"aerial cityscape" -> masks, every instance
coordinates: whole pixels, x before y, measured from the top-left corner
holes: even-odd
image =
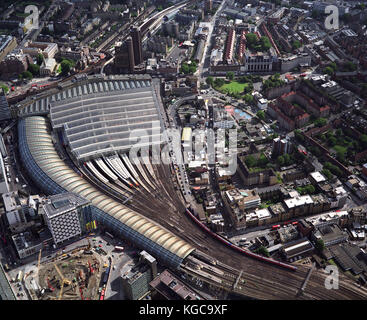
[[[284,0],[1,0],[0,20],[0,300],[138,300],[148,306],[140,314],[149,314],[149,301],[320,300],[367,300],[367,3],[363,1],[319,0],[312,1]]]

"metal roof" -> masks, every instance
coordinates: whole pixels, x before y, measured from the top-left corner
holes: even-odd
[[[111,151],[127,151],[136,143],[133,138],[138,137],[142,140],[161,142],[161,135],[160,131],[161,125],[157,99],[150,81],[146,81],[134,79],[122,81],[106,81],[82,84],[78,88],[83,89],[84,95],[72,95],[72,89],[63,90],[62,94],[68,95],[65,100],[51,102],[50,111],[51,124],[53,128],[64,128],[67,141],[74,156],[79,160],[86,160],[92,157],[97,157]]]
[[[183,259],[191,253],[194,249],[193,247],[161,226],[105,195],[85,180],[63,162],[58,155],[52,142],[49,125],[45,117],[37,116],[25,118],[26,134],[27,143],[31,154],[38,167],[51,179],[61,187],[69,192],[73,192],[81,196],[90,201],[92,205],[103,211],[139,233],[179,257]],[[47,157],[44,156],[47,151]]]

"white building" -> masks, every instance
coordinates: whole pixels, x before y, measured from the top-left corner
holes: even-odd
[[[55,59],[51,58],[46,58],[42,63],[41,67],[40,68],[40,74],[46,76],[51,75],[53,72],[57,64]]]
[[[326,179],[324,175],[323,175],[319,172],[313,172],[311,173],[310,174],[311,180],[313,180],[316,184],[319,183],[326,181]]]

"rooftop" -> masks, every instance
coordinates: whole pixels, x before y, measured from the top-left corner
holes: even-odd
[[[73,193],[64,193],[56,195],[50,196],[47,203],[43,207],[44,212],[49,218],[53,218],[60,215],[64,213],[75,209],[75,208],[89,204],[89,201],[84,199],[81,197]]]
[[[200,300],[204,299],[195,292],[189,288],[177,278],[173,274],[167,270],[164,270],[160,275],[150,282],[150,286],[152,287],[169,300],[178,300],[176,299],[185,300]]]
[[[289,209],[300,206],[308,204],[312,204],[313,202],[312,198],[308,195],[304,195],[306,196],[301,196],[289,199],[284,200],[284,202],[288,208]]]
[[[310,173],[310,175],[317,183],[321,182],[326,181],[326,178],[319,172],[314,172]]]

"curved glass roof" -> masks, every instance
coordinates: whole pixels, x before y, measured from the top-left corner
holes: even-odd
[[[49,126],[46,118],[38,116],[25,118],[26,137],[29,150],[34,160],[40,169],[52,180],[68,192],[74,192],[83,196],[93,205],[155,243],[182,259],[189,255],[195,248],[161,226],[105,195],[67,166],[59,157],[52,143]],[[40,135],[44,139],[39,139]],[[43,156],[47,152],[47,157]]]

